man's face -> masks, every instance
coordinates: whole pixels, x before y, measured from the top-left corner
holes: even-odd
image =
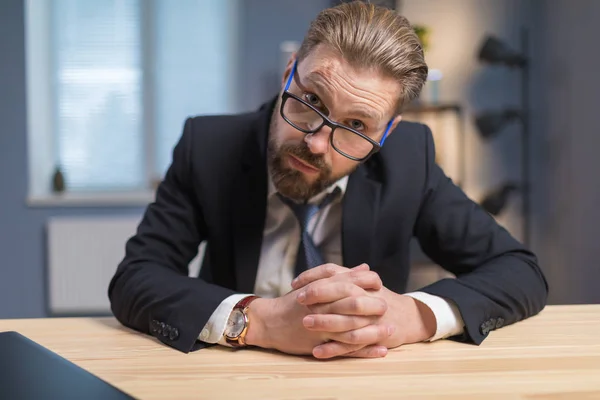
[[[393,118],[400,92],[400,86],[395,80],[384,76],[377,71],[366,69],[355,69],[334,52],[323,46],[318,46],[303,60],[297,66],[297,72],[288,90],[315,107],[332,120],[361,132],[379,143],[389,122]],[[274,185],[279,192],[287,197],[299,200],[307,200],[320,192],[338,180],[354,171],[360,163],[350,159],[333,149],[330,141],[331,129],[325,126],[313,134],[305,134],[287,123],[280,115],[281,96],[275,107],[271,121],[269,137],[269,161]],[[294,59],[289,62],[282,83],[282,90],[292,70]],[[390,130],[394,128],[400,120],[399,115],[394,121]]]

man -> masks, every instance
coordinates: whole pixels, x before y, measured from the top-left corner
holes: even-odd
[[[410,343],[448,338],[478,345],[493,330],[536,314],[546,305],[547,285],[535,257],[449,180],[435,163],[433,139],[427,126],[401,121],[401,109],[419,94],[427,74],[422,49],[407,20],[391,11],[355,1],[322,11],[311,25],[298,53],[291,58],[282,80],[282,93],[256,112],[232,116],[213,116],[188,119],[171,165],[136,233],[127,243],[126,254],[110,285],[109,294],[115,316],[126,326],[149,334],[185,353],[215,343],[230,347],[259,346],[293,354],[311,354],[317,358],[386,356],[387,349]],[[444,279],[413,293],[404,293],[409,271],[409,241],[415,236],[433,261],[456,275],[457,279]],[[188,265],[203,240],[208,245],[199,278],[188,277]]]

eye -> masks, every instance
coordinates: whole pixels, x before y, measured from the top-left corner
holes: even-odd
[[[362,121],[358,120],[351,120],[349,125],[352,129],[360,131],[365,129],[365,127]]]
[[[305,93],[304,96],[305,99],[308,103],[317,108],[322,108],[323,106],[322,102],[321,101],[317,95],[310,93]]]

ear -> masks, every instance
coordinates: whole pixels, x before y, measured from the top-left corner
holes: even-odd
[[[293,65],[296,59],[296,52],[293,52],[290,56],[290,57],[287,63],[284,73],[282,77],[281,85],[281,89],[283,89],[288,79],[293,67]]]
[[[390,129],[387,136],[389,139],[389,137],[393,132],[402,119],[402,115],[397,115],[394,119],[390,127]]]
[[[394,120],[390,129],[391,131],[395,129],[397,127],[398,123],[400,123],[402,119],[402,115],[397,115],[394,119]]]

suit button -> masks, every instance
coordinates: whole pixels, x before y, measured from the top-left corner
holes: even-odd
[[[157,320],[152,320],[151,323],[151,330],[152,332],[156,332],[158,329],[159,324]]]
[[[171,331],[171,329],[170,325],[166,325],[164,329],[162,330],[162,334],[164,337],[168,337]]]
[[[165,324],[163,323],[159,323],[157,326],[156,334],[161,335],[163,331],[164,327],[165,329]]]
[[[170,331],[169,335],[169,339],[174,341],[175,340],[178,338],[179,334],[178,329],[176,328],[172,328]]]
[[[489,331],[487,323],[482,323],[480,326],[480,332],[482,335],[486,335],[490,332]]]
[[[496,323],[496,327],[494,328],[498,329],[502,327],[504,323],[504,319],[502,318],[498,318]]]

